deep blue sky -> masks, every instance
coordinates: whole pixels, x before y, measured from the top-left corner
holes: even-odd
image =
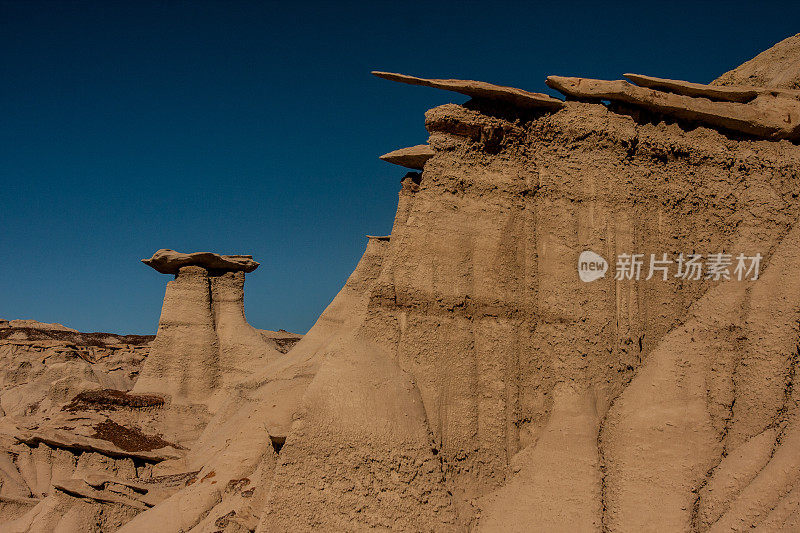
[[[364,235],[390,232],[403,170],[377,160],[378,154],[426,141],[423,111],[439,104],[466,100],[458,95],[371,78],[370,69],[389,70],[424,76],[479,79],[544,92],[546,74],[616,78],[627,71],[705,82],[800,29],[798,3],[741,2],[532,3],[340,2],[74,2],[0,1],[0,312],[0,317],[60,322],[83,331],[154,333],[167,278],[138,262],[159,248],[253,254],[263,265],[246,280],[246,310],[250,323],[261,328],[305,332],[343,284],[366,246]]]

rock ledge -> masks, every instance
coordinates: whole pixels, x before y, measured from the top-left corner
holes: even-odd
[[[164,274],[176,274],[181,267],[190,266],[199,266],[211,270],[236,272],[241,271],[249,273],[255,270],[260,264],[252,259],[252,255],[222,255],[210,252],[181,253],[170,249],[159,249],[150,259],[142,259],[143,263]]]

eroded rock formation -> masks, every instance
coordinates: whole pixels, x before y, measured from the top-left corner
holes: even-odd
[[[782,41],[736,68],[724,74],[711,84],[722,86],[733,85],[747,85],[761,87],[791,89],[800,90],[800,33]]]
[[[168,395],[172,401],[193,404],[205,404],[213,410],[223,396],[217,393],[231,388],[258,368],[279,357],[280,353],[264,339],[260,332],[247,323],[244,312],[244,290],[245,272],[252,272],[258,265],[251,257],[242,255],[228,256],[205,252],[189,254],[183,254],[169,250],[159,250],[152,258],[142,261],[162,273],[175,273],[175,278],[168,282],[157,333],[150,355],[134,388],[135,393],[155,392]]]
[[[472,97],[501,101],[522,108],[538,108],[554,110],[563,107],[563,102],[546,94],[532,92],[512,87],[500,86],[485,82],[470,80],[438,79],[426,79],[402,74],[378,71],[373,71],[372,74],[378,77],[407,84],[424,86],[456,92]]]
[[[569,96],[580,99],[597,101],[608,100],[681,120],[698,123],[765,138],[800,140],[800,91],[757,91],[735,86],[723,98],[737,97],[742,99],[750,97],[746,102],[725,100],[718,101],[721,92],[719,88],[668,80],[657,82],[652,78],[633,75],[633,79],[646,83],[648,87],[638,87],[623,80],[612,81],[552,76],[547,77],[547,85]],[[659,86],[660,90],[648,88],[655,85]],[[693,92],[696,96],[686,95]]]
[[[0,406],[2,414],[13,416],[49,412],[53,409],[60,409],[63,402],[67,402],[78,393],[91,386],[127,390],[133,387],[143,362],[149,352],[152,336],[123,336],[104,333],[81,333],[69,328],[56,328],[51,324],[43,324],[41,329],[36,321],[13,321],[9,323],[21,325],[0,329]]]
[[[412,147],[402,148],[380,156],[381,160],[404,167],[419,170],[423,170],[425,164],[435,153],[433,149],[428,145],[417,145]]]
[[[371,238],[353,274],[310,331],[288,350],[264,349],[263,333],[247,326],[241,306],[243,264],[220,269],[222,255],[175,264],[176,278],[169,282],[158,334],[132,393],[102,392],[72,398],[65,413],[17,431],[0,466],[9,487],[29,487],[2,500],[18,519],[6,529],[33,532],[64,528],[134,532],[335,530],[490,531],[796,531],[800,525],[800,423],[795,379],[800,339],[800,225],[800,159],[791,66],[800,61],[795,36],[709,85],[630,74],[635,83],[550,77],[569,100],[474,81],[430,80],[380,72],[382,78],[470,94],[469,103],[442,105],[425,113],[429,149],[403,179],[391,236]],[[764,257],[760,277],[743,281],[665,279],[580,281],[574,265],[584,249],[610,259],[625,253],[745,253]],[[59,457],[78,446],[79,460],[45,459],[68,480],[30,469],[35,454]]]
[[[115,531],[137,514],[158,504],[189,484],[198,482],[197,473],[186,466],[186,454],[209,420],[206,406],[172,404],[168,395],[131,392],[154,340],[153,336],[118,335],[103,333],[83,333],[58,325],[13,320],[5,321],[0,333],[0,515],[0,531]],[[284,353],[303,336],[282,332],[258,331],[263,342]],[[222,314],[230,289],[220,287]],[[238,483],[239,489],[246,491],[245,483]]]
[[[187,266],[198,266],[208,270],[227,272],[236,272],[240,271],[248,273],[253,271],[260,265],[249,255],[222,255],[209,252],[182,253],[168,249],[160,249],[154,253],[150,259],[142,259],[142,262],[161,273],[168,274],[178,274],[180,268]]]
[[[9,531],[91,531],[116,529],[146,506],[106,490],[100,500],[74,497],[67,487],[75,484],[69,481],[89,471],[104,472],[111,476],[130,478],[149,475],[153,464],[181,454],[179,449],[166,450],[170,444],[142,431],[148,425],[135,422],[137,415],[163,404],[162,398],[131,396],[124,392],[133,386],[150,348],[152,336],[125,336],[103,333],[82,333],[59,325],[11,320],[0,332],[0,488],[0,530]]]

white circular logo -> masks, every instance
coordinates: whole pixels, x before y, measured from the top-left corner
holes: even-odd
[[[608,269],[608,263],[604,258],[592,251],[582,251],[578,259],[578,273],[582,282],[591,282],[603,277]]]

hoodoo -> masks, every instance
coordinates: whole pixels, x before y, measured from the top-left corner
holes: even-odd
[[[247,377],[259,366],[277,358],[281,354],[265,342],[261,334],[246,321],[243,304],[245,273],[254,271],[260,265],[247,255],[223,255],[207,252],[185,254],[163,249],[142,262],[162,273],[175,274],[175,279],[168,281],[157,334],[149,356],[135,387],[135,392],[157,392],[169,395],[173,402],[205,404],[213,410],[217,391],[231,388],[238,382]]]

